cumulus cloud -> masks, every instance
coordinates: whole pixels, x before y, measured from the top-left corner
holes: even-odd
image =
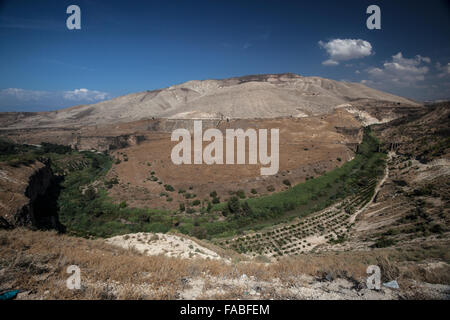
[[[321,63],[326,66],[334,66],[338,65],[341,61],[345,61],[355,59],[363,58],[372,55],[372,45],[367,41],[359,39],[334,39],[327,42],[319,41],[319,46],[326,50],[328,55],[329,55],[329,59]]]
[[[450,78],[450,63],[445,64],[435,63],[433,67],[430,57],[419,55],[411,57],[406,57],[400,52],[393,55],[391,59],[385,62],[381,66],[371,67],[364,70],[367,77],[360,82],[374,88],[421,101],[447,100],[450,99],[450,81],[447,80]]]
[[[91,90],[84,88],[67,91],[47,91],[29,90],[18,88],[8,88],[0,90],[0,109],[3,110],[13,111],[18,109],[21,110],[38,109],[47,110],[69,106],[76,104],[95,103],[112,97],[108,93],[95,90]]]
[[[75,101],[81,100],[90,101],[94,101],[103,100],[107,98],[108,97],[108,93],[94,90],[90,90],[83,88],[79,89],[76,89],[72,91],[65,91],[63,95],[65,99]]]
[[[444,78],[442,77],[450,76],[450,62],[445,65],[441,65],[438,61],[438,63],[436,63],[436,68],[439,72],[437,76],[439,77],[437,78]]]
[[[392,55],[392,60],[384,63],[382,67],[374,67],[367,69],[370,80],[373,83],[381,83],[399,86],[412,86],[416,85],[420,82],[425,80],[425,76],[429,71],[429,67],[426,65],[432,63],[430,58],[417,55],[413,58],[405,58],[401,52],[400,52],[393,56]]]

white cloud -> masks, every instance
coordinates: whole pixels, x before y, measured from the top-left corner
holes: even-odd
[[[90,101],[103,100],[109,97],[109,93],[94,90],[90,90],[83,88],[70,91],[47,91],[27,90],[19,88],[8,88],[0,90],[0,98],[7,98],[5,97],[13,98],[24,101],[37,101],[41,99],[50,98],[61,98],[66,100],[77,101]]]
[[[328,66],[334,66],[339,65],[339,61],[338,63],[337,61],[330,59],[327,60],[322,62],[323,65]]]
[[[37,101],[48,95],[48,92],[42,91],[28,90],[17,88],[6,88],[8,89],[4,89],[0,90],[0,97],[8,97],[13,98],[24,101]]]
[[[381,83],[388,85],[403,86],[412,86],[416,85],[420,82],[425,80],[425,76],[429,71],[429,67],[424,64],[432,63],[430,58],[417,55],[413,58],[405,58],[400,51],[397,55],[392,56],[392,61],[385,62],[381,68],[377,67],[374,67],[367,69],[370,79],[374,84]]]
[[[334,39],[327,42],[319,41],[319,45],[326,50],[329,56],[329,59],[321,63],[327,66],[333,66],[337,65],[342,61],[362,58],[368,56],[372,55],[372,48],[371,44],[367,41],[359,39]]]
[[[432,100],[446,100],[450,99],[450,82],[447,80],[450,75],[450,64],[443,64],[437,63],[432,67],[432,60],[428,57],[417,55],[410,58],[405,57],[400,52],[392,56],[391,60],[385,62],[380,66],[372,67],[364,70],[368,77],[360,82],[366,85],[381,90],[421,101]]]
[[[76,101],[81,100],[90,101],[103,100],[107,98],[109,96],[108,93],[94,90],[90,90],[83,88],[79,89],[76,89],[72,91],[65,91],[63,97],[68,100]]]
[[[70,106],[76,104],[86,104],[98,102],[112,97],[108,93],[95,90],[89,90],[84,88],[71,90],[72,91],[49,91],[29,90],[17,88],[0,89],[0,109],[14,110],[11,108],[20,108],[24,109],[36,107],[41,107],[45,110]]]
[[[442,78],[450,75],[450,62],[445,65],[441,65],[438,61],[438,63],[436,63],[436,69],[439,71],[438,78]]]

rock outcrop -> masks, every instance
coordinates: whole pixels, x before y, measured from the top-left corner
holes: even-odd
[[[61,231],[65,228],[59,223],[56,207],[57,194],[59,193],[58,178],[53,173],[48,161],[42,160],[29,165],[11,166],[4,163],[0,164],[0,227],[5,228],[12,228],[20,226],[33,227],[44,229],[56,229]]]

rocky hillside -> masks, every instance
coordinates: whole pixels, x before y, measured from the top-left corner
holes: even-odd
[[[3,228],[9,228],[23,226],[42,228],[60,229],[64,228],[59,224],[56,206],[56,195],[57,193],[56,178],[53,173],[48,162],[30,161],[32,163],[14,163],[10,164],[6,163],[0,163],[0,226]]]
[[[163,89],[130,94],[92,105],[78,106],[57,111],[31,114],[23,113],[18,114],[4,113],[0,118],[1,127],[14,128],[80,126],[129,122],[145,119],[160,118],[191,119],[196,118],[208,119],[239,118],[255,118],[298,117],[328,113],[340,106],[347,103],[368,105],[381,102],[394,105],[417,105],[417,103],[407,99],[372,89],[358,83],[342,82],[316,77],[306,77],[288,73],[286,74],[273,74],[255,75],[218,80],[190,81]]]
[[[416,256],[417,266],[409,262],[408,250],[412,247],[403,247],[404,253],[389,249],[377,249],[366,252],[346,252],[302,255],[285,258],[273,263],[251,260],[234,253],[219,251],[221,258],[213,259],[168,257],[164,255],[147,255],[136,250],[128,250],[106,243],[102,240],[91,240],[60,235],[53,232],[31,231],[23,229],[0,230],[0,293],[12,289],[20,290],[17,299],[203,299],[238,299],[242,300],[271,299],[348,299],[352,300],[371,299],[448,299],[449,286],[441,284],[448,281],[448,264],[432,264],[426,261],[444,254],[448,244],[436,246],[427,252],[420,243],[414,246],[421,254]],[[366,282],[368,264],[376,264],[382,269],[382,285],[380,290],[367,289]],[[69,275],[66,271],[69,265],[77,265],[81,271],[81,289],[71,291],[65,286]],[[388,287],[387,282],[396,279],[400,285],[398,289]],[[178,237],[178,242],[187,241],[184,237],[172,235],[172,239]]]

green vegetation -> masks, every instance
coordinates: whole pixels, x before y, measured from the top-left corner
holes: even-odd
[[[168,212],[160,210],[138,209],[129,207],[125,201],[115,205],[109,197],[105,189],[99,188],[95,194],[95,197],[89,196],[90,201],[86,201],[86,196],[82,192],[83,188],[91,184],[95,181],[104,179],[104,176],[111,166],[112,161],[108,155],[89,152],[83,152],[83,159],[88,160],[86,167],[68,173],[64,176],[64,180],[61,185],[62,189],[58,199],[59,215],[61,223],[67,227],[67,232],[82,236],[97,236],[104,237],[127,233],[140,232],[167,232],[172,226],[172,219]],[[73,156],[74,152],[70,155]]]
[[[393,239],[387,238],[385,238],[384,236],[380,238],[372,245],[372,248],[383,248],[391,246],[395,244],[395,242]]]
[[[245,199],[246,197],[244,190],[240,190],[236,191],[236,196],[240,198],[241,199]]]
[[[172,187],[174,186],[169,185],[165,184],[167,185],[164,185],[166,191],[172,192],[176,190]]]
[[[383,174],[385,154],[377,152],[379,142],[366,128],[363,141],[359,148],[358,152],[353,160],[323,175],[292,187],[288,190],[262,197],[246,200],[250,209],[246,214],[234,215],[223,222],[215,222],[213,227],[208,225],[204,227],[209,228],[223,236],[231,236],[250,227],[254,230],[262,229],[266,226],[278,223],[298,217],[302,217],[323,209],[340,200],[357,193],[365,188],[371,180]],[[230,202],[214,205],[211,211],[220,211],[226,214],[230,211]],[[369,191],[365,192],[363,200],[368,200],[373,194],[373,187]],[[235,200],[231,200],[233,209]],[[209,232],[211,236],[216,235]]]
[[[363,141],[354,159],[340,167],[321,176],[291,187],[285,191],[264,196],[243,200],[246,196],[244,190],[239,190],[226,202],[221,203],[216,191],[210,192],[211,202],[207,201],[207,208],[202,207],[201,212],[180,203],[177,211],[130,208],[126,203],[116,204],[107,196],[107,189],[118,183],[116,178],[108,180],[104,177],[112,165],[112,159],[104,153],[80,152],[52,145],[39,148],[28,146],[22,146],[0,142],[0,161],[31,161],[43,157],[51,160],[51,164],[54,172],[64,177],[58,200],[58,211],[61,223],[67,227],[68,232],[83,236],[97,236],[104,237],[127,233],[142,232],[166,232],[174,228],[182,233],[202,238],[225,237],[236,235],[250,229],[257,230],[283,222],[287,222],[296,217],[303,217],[320,210],[337,201],[364,190],[362,201],[366,201],[373,195],[373,188],[367,188],[368,183],[383,173],[385,154],[378,152],[378,141],[366,130]],[[160,196],[166,196],[166,202],[174,200],[166,193],[176,191],[171,185],[164,185],[166,191]],[[197,195],[181,190],[177,191],[187,199],[195,199]],[[192,202],[193,206],[200,205],[200,199]],[[267,186],[268,191],[275,191],[274,186]],[[227,218],[222,220],[220,212]],[[98,180],[104,184],[94,184]]]

